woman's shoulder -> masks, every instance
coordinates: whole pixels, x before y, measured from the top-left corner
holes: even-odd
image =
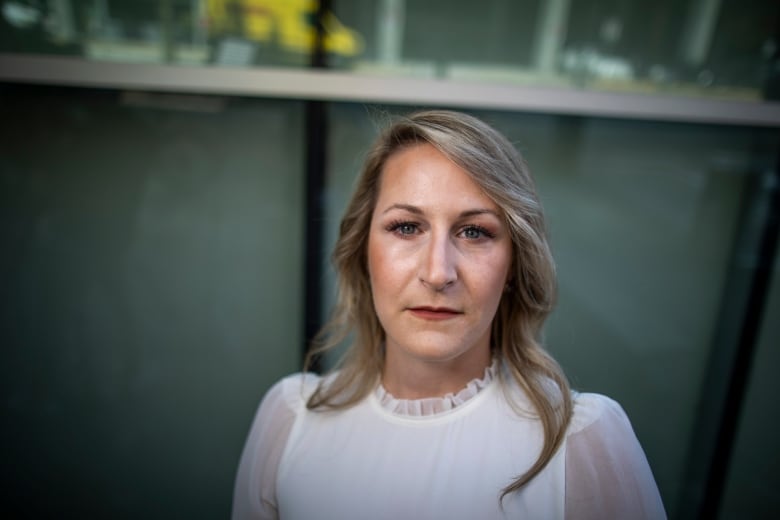
[[[577,518],[614,518],[659,519],[666,518],[662,501],[647,459],[624,410],[615,400],[600,394],[583,393],[574,395],[574,413],[568,432],[566,444],[566,509],[576,513]]]
[[[266,393],[263,399],[263,404],[268,404],[275,407],[281,405],[294,410],[305,405],[306,402],[316,389],[322,379],[322,377],[314,373],[308,372],[300,372],[286,376],[274,383]]]
[[[572,397],[574,407],[572,419],[568,429],[570,435],[594,428],[620,429],[631,428],[629,420],[622,406],[615,400],[602,394],[592,393],[583,393],[573,392]]]

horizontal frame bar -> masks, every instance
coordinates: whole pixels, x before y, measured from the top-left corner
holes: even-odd
[[[220,95],[239,95],[275,98],[473,108],[629,119],[762,127],[780,127],[780,102],[736,101],[674,96],[592,91],[565,88],[493,84],[464,80],[370,76],[337,71],[267,67],[239,68],[98,62],[76,57],[62,57],[0,53],[0,81],[65,85],[72,86],[145,90]]]

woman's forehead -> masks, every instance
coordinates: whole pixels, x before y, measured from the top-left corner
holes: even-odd
[[[421,207],[434,206],[462,206],[468,210],[475,209],[488,210],[500,215],[500,209],[470,174],[432,145],[424,143],[407,147],[391,155],[385,163],[379,182],[379,193],[377,199],[377,210],[383,213],[388,205],[403,204]]]

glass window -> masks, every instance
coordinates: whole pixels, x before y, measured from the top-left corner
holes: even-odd
[[[0,201],[2,358],[0,376],[3,387],[3,452],[4,510],[37,517],[66,515],[87,518],[227,518],[237,461],[262,393],[276,380],[299,369],[302,342],[303,104],[292,102],[54,88],[4,86],[0,92]]]

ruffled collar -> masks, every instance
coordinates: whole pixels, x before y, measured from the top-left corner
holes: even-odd
[[[444,396],[418,399],[398,399],[388,392],[380,382],[375,391],[375,397],[382,408],[386,411],[395,415],[415,417],[422,417],[436,415],[453,409],[462,405],[474,397],[482,390],[490,385],[495,378],[498,366],[498,360],[494,359],[491,365],[486,368],[483,376],[472,380],[462,389],[455,393],[449,393]]]

